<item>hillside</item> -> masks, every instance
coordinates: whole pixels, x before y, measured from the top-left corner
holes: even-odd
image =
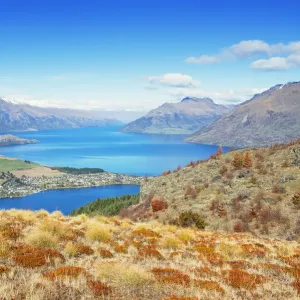
[[[268,239],[257,238],[249,234],[224,233],[183,228],[172,226],[165,226],[158,222],[134,223],[128,220],[101,217],[89,218],[83,215],[76,217],[65,217],[59,211],[49,214],[44,211],[29,211],[11,210],[0,212],[0,291],[1,299],[69,300],[78,299],[151,299],[155,300],[264,299],[299,299],[300,293],[299,270],[299,260],[300,250],[299,243]]]
[[[187,166],[171,172],[164,172],[163,176],[148,179],[141,185],[141,203],[128,209],[123,215],[141,220],[150,220],[155,219],[164,223],[169,223],[185,211],[192,211],[198,213],[205,220],[208,229],[230,231],[249,231],[256,235],[269,236],[290,239],[298,239],[300,234],[300,140],[289,145],[279,145],[268,148],[232,151],[219,156],[214,156],[209,160],[197,162],[192,162]],[[153,201],[158,208],[154,210]]]
[[[19,131],[42,130],[72,128],[97,126],[112,125],[119,125],[122,123],[113,119],[107,119],[98,116],[97,112],[80,110],[70,109],[49,108],[45,108],[23,104],[14,104],[0,98],[0,124],[1,132]]]
[[[261,94],[255,95],[251,100],[247,101],[208,127],[200,130],[187,139],[188,142],[207,144],[221,144],[225,146],[238,147],[254,147],[267,146],[276,143],[284,143],[294,139],[298,138],[300,130],[300,82],[295,82],[284,85],[277,85],[266,91]]]
[[[19,145],[32,144],[40,142],[38,141],[33,139],[29,140],[30,139],[24,139],[11,135],[0,135],[0,147],[3,146]]]
[[[152,110],[146,115],[130,123],[120,130],[127,132],[150,133],[169,134],[190,134],[203,127],[206,127],[218,119],[223,115],[231,110],[233,108],[215,104],[210,98],[192,98],[188,97],[177,103],[166,103],[156,109]]]

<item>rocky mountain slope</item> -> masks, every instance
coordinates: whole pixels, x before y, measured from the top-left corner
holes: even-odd
[[[208,127],[199,130],[186,140],[190,142],[208,144],[220,144],[235,147],[243,147],[264,146],[276,143],[286,142],[299,136],[300,128],[300,82],[296,82],[283,85],[278,85],[273,87],[269,90],[255,96],[224,116]]]
[[[24,139],[11,135],[0,135],[0,147],[2,146],[19,145],[29,144],[38,143],[39,141],[33,139],[29,140],[30,139]]]
[[[188,97],[177,103],[166,103],[156,109],[152,110],[146,115],[130,123],[123,128],[122,131],[129,132],[148,133],[171,134],[190,134],[201,128],[206,127],[218,119],[226,113],[230,111],[233,107],[228,107],[216,104],[209,98],[192,98]]]
[[[0,98],[0,128],[1,132],[18,131],[41,130],[84,127],[109,125],[121,125],[119,121],[112,119],[107,119],[98,116],[97,112],[69,109],[49,108],[45,108],[23,104],[13,104]]]
[[[141,203],[130,208],[125,215],[137,219],[148,220],[155,219],[168,224],[181,213],[187,211],[198,212],[205,221],[208,229],[241,232],[239,231],[251,232],[257,235],[265,235],[289,239],[300,239],[300,140],[289,145],[280,145],[267,148],[232,151],[222,155],[217,155],[206,161],[192,162],[187,166],[171,172],[165,172],[164,175],[146,180],[141,187]],[[153,200],[156,204],[161,210],[153,208]]]
[[[296,300],[300,297],[299,263],[300,246],[297,242],[258,238],[252,235],[243,233],[235,234],[167,226],[157,222],[135,223],[125,219],[99,217],[89,218],[84,215],[73,217],[63,216],[59,211],[50,214],[45,211],[10,210],[0,212],[0,291],[1,299],[27,299],[44,300],[63,299],[68,300],[79,299],[86,300],[99,299],[172,300],[261,299]]]

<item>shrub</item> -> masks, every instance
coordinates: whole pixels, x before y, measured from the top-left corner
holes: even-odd
[[[77,257],[83,255],[90,255],[94,253],[94,252],[88,245],[76,243],[70,242],[68,242],[64,250],[64,252],[71,256]]]
[[[241,168],[243,164],[243,157],[237,152],[236,152],[233,157],[232,164],[236,169]]]
[[[205,222],[198,213],[187,211],[185,212],[181,213],[178,218],[172,221],[171,224],[182,227],[195,227],[199,229],[205,229]]]
[[[243,167],[247,168],[251,168],[252,166],[252,159],[249,152],[247,150],[243,156],[243,160],[242,158],[243,163]]]
[[[104,258],[113,258],[113,254],[108,250],[103,248],[99,248],[101,249],[98,249],[98,251],[101,257]]]
[[[49,261],[50,263],[54,263],[56,259],[61,260],[59,261],[64,261],[64,256],[59,252],[57,250],[51,249],[42,248],[34,247],[26,245],[22,245],[17,247],[16,247],[13,254],[12,259],[16,264],[25,268],[34,268],[46,265],[47,265]]]
[[[226,165],[222,165],[219,171],[219,172],[222,176],[226,174],[228,171],[228,169]]]
[[[4,273],[6,273],[10,271],[10,268],[6,266],[1,266],[0,264],[0,275]]]
[[[152,272],[158,281],[162,283],[172,284],[176,284],[185,286],[189,286],[191,281],[189,275],[185,274],[179,270],[170,268],[154,268],[153,267]]]
[[[89,280],[87,281],[87,285],[91,291],[92,291],[95,296],[99,296],[108,295],[112,294],[112,290],[111,287],[106,284],[99,281]]]
[[[216,291],[222,294],[226,293],[224,291],[216,281],[208,280],[194,280],[194,286],[199,287],[202,289],[208,290],[211,291]]]
[[[167,203],[165,202],[163,197],[159,196],[154,196],[151,202],[151,204],[153,212],[157,212],[165,209],[168,207]]]
[[[294,195],[292,199],[292,203],[296,206],[300,207],[300,190],[298,191],[294,194]]]
[[[250,290],[255,289],[256,285],[264,283],[266,281],[264,276],[256,274],[249,274],[248,272],[237,269],[233,269],[235,270],[223,271],[222,273],[227,276],[225,278],[230,284],[232,286],[235,288],[242,288]]]
[[[297,280],[292,283],[292,285],[297,291],[300,296],[300,279],[298,278]]]
[[[43,277],[48,278],[46,279],[54,280],[57,278],[66,278],[70,277],[77,278],[82,274],[83,275],[87,275],[87,273],[84,269],[80,267],[70,266],[64,266],[50,271],[46,273],[43,273]]]
[[[233,229],[235,233],[236,232],[243,232],[244,230],[244,225],[242,221],[238,220],[234,225]]]
[[[272,189],[273,194],[274,193],[278,193],[282,194],[286,192],[286,191],[284,187],[279,185],[275,185]]]
[[[154,258],[160,260],[164,259],[163,258],[163,257],[159,251],[153,248],[147,248],[139,250],[138,254],[140,258]]]

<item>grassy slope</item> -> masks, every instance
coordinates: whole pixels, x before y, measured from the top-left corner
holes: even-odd
[[[300,144],[285,146],[279,149],[254,149],[249,151],[254,165],[250,168],[244,168],[236,169],[232,164],[233,157],[237,152],[243,154],[246,150],[233,151],[214,159],[199,163],[184,168],[171,174],[150,179],[141,186],[141,194],[144,199],[150,194],[163,197],[168,204],[168,209],[155,213],[149,213],[140,217],[145,220],[157,219],[162,222],[169,222],[181,212],[189,210],[200,213],[208,225],[208,229],[217,230],[233,231],[236,224],[242,223],[243,229],[261,235],[293,239],[299,237],[300,229],[300,209],[292,203],[293,196],[300,188],[300,161],[296,162],[297,158],[294,153],[294,149],[299,152]]]
[[[0,213],[0,294],[3,299],[44,299],[154,299],[182,300],[211,299],[300,299],[300,266],[300,243],[258,238],[248,234],[226,233],[179,228],[154,221],[146,223],[134,223],[128,220],[119,220],[115,218],[96,217],[91,219],[83,215],[76,217],[64,217],[58,212],[53,213],[13,210]]]
[[[0,158],[0,172],[4,172],[18,170],[30,169],[38,167],[39,165],[35,163],[25,163],[24,161],[16,159],[10,159]]]

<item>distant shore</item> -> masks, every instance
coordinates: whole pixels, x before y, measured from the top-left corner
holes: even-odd
[[[55,168],[43,166],[32,162],[26,161],[0,156],[0,198],[12,198],[21,197],[49,190],[82,188],[97,187],[108,185],[122,184],[135,185],[140,185],[143,180],[143,177],[135,176],[131,175],[106,172],[100,169],[99,173],[88,174],[89,170],[88,168],[84,168],[86,174],[79,174],[65,173],[55,169]],[[78,171],[82,169],[74,169]]]

